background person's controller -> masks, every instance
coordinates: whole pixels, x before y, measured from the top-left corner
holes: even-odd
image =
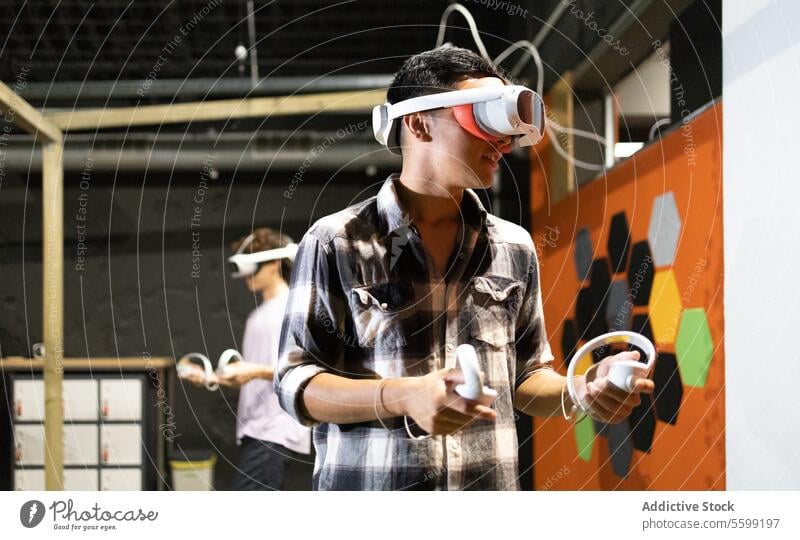
[[[218,361],[218,365],[216,371],[220,374],[225,374],[227,369],[231,362],[239,362],[243,361],[243,357],[237,350],[233,349],[226,349],[221,355]]]
[[[214,391],[219,387],[213,380],[213,369],[210,360],[204,355],[200,353],[190,353],[183,356],[177,363],[176,367],[179,377],[184,378],[199,368],[191,361],[200,361],[204,375],[204,384],[207,390]]]
[[[488,406],[497,398],[497,391],[483,385],[482,375],[479,366],[476,351],[472,345],[462,344],[457,347],[456,354],[459,366],[463,374],[464,379],[464,383],[456,386],[455,390],[458,394],[466,399],[476,401]]]

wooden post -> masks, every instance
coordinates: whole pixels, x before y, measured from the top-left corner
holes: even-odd
[[[42,153],[43,165],[43,265],[43,327],[45,351],[44,371],[45,419],[45,452],[44,456],[45,488],[49,490],[63,490],[63,414],[62,391],[63,367],[63,165],[63,142],[52,142],[44,145]]]
[[[9,121],[33,134],[39,144],[43,144],[43,209],[43,266],[43,333],[45,348],[44,383],[45,389],[45,428],[44,457],[45,489],[50,490],[63,490],[63,411],[62,396],[63,332],[63,135],[60,129],[48,120],[4,83],[0,82],[0,110]]]
[[[563,157],[551,145],[549,159],[550,167],[548,183],[551,203],[555,204],[576,190],[575,170],[573,164]],[[549,110],[556,122],[564,127],[573,127],[574,98],[570,84],[570,74],[568,73],[553,85],[549,93]],[[560,132],[555,132],[555,138],[551,141],[552,145],[559,145],[569,156],[574,156],[574,138],[572,134]]]

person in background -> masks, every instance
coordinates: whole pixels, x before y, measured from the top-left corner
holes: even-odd
[[[224,386],[241,388],[238,402],[236,436],[239,447],[239,459],[231,490],[281,490],[286,486],[288,477],[293,488],[307,489],[311,488],[310,429],[301,425],[281,408],[271,382],[278,356],[279,339],[288,296],[288,281],[291,275],[293,264],[291,258],[259,263],[254,273],[242,277],[247,287],[261,301],[248,317],[242,342],[242,356],[245,361],[229,363],[224,374],[214,373],[214,381]],[[291,238],[268,228],[257,228],[251,234],[241,238],[232,244],[232,250],[237,253],[253,253],[285,247],[292,242]],[[203,371],[198,369],[186,378],[196,385],[203,385]]]

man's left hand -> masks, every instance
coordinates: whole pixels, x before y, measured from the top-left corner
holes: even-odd
[[[608,379],[610,368],[613,363],[624,360],[638,360],[640,355],[638,351],[627,351],[603,359],[589,370],[578,385],[578,394],[583,404],[589,406],[589,415],[596,420],[610,424],[616,424],[626,419],[641,402],[641,394],[652,394],[655,388],[653,381],[646,378],[640,378],[635,383],[631,393],[612,385]]]

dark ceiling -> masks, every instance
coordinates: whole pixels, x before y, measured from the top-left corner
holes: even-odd
[[[186,89],[197,80],[249,82],[249,62],[238,62],[233,55],[237,44],[249,44],[245,0],[134,1],[36,0],[21,2],[0,1],[0,35],[7,36],[0,50],[0,81],[14,81],[24,72],[27,87],[20,90],[23,96],[40,105],[56,106],[73,105],[79,96],[82,107],[94,81],[116,82],[117,91],[127,82],[139,83],[156,73],[157,82],[176,81]],[[434,46],[441,14],[449,2],[410,0],[353,0],[337,2],[311,0],[255,1],[259,77],[278,78],[392,74],[406,56]],[[601,38],[569,10],[588,12],[601,28],[610,26],[633,0],[574,0],[541,47],[548,85],[555,77],[581,60]],[[505,2],[511,9],[496,10],[488,0],[465,0],[461,2],[474,16],[490,53],[494,56],[515,40],[535,37],[560,0]],[[474,49],[464,18],[455,12],[450,18],[447,40]],[[145,96],[152,102],[176,99],[163,93]],[[509,67],[518,60],[510,58]]]

